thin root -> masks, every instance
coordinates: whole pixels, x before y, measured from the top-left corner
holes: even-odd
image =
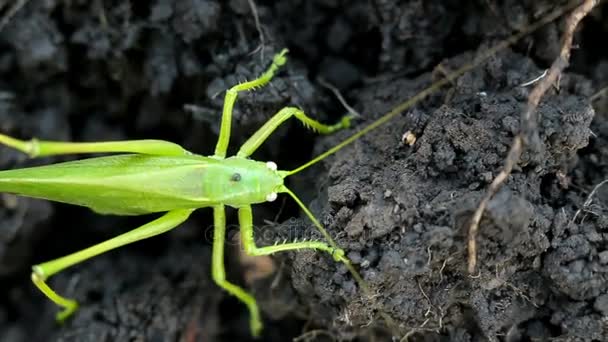
[[[336,87],[332,85],[323,78],[319,76],[318,80],[319,84],[324,87],[332,91],[340,103],[345,107],[348,112],[352,117],[357,118],[361,117],[361,114],[348,104],[340,92]]]
[[[468,270],[469,274],[475,273],[477,262],[477,249],[476,240],[481,219],[488,203],[509,176],[514,166],[518,162],[524,147],[529,146],[534,150],[538,149],[539,142],[538,129],[538,121],[536,110],[541,99],[548,89],[560,79],[562,71],[568,66],[571,52],[574,32],[579,23],[600,1],[596,0],[585,0],[581,5],[574,9],[566,21],[566,26],[559,56],[554,61],[545,77],[538,81],[529,95],[527,105],[521,115],[521,130],[514,138],[513,142],[506,158],[504,168],[492,182],[474,214],[469,225],[468,238]]]
[[[590,97],[590,101],[593,102],[603,97],[604,96],[608,95],[608,86],[606,86],[602,88]]]
[[[579,214],[584,210],[585,210],[591,205],[593,197],[597,191],[601,187],[605,184],[608,183],[608,179],[605,179],[594,187],[594,188],[588,196],[584,203],[583,202],[583,207],[577,210],[571,221],[573,223],[575,222]]]
[[[259,50],[262,54],[260,55],[262,62],[264,59],[265,37],[262,28],[259,18],[259,13],[258,15],[257,7],[254,1],[255,0],[248,0],[248,3],[250,7],[255,23],[256,30],[258,31],[259,38],[260,40],[260,44],[249,54],[254,54],[258,52]]]
[[[539,81],[547,75],[549,69],[545,69],[545,71],[539,76],[535,78],[520,85],[518,86],[521,87],[527,87]]]
[[[318,330],[312,330],[304,333],[299,336],[294,338],[293,340],[294,342],[311,341],[316,341],[318,337],[324,335],[328,337],[333,340],[337,340],[335,336],[333,334],[326,330],[320,329],[316,329]]]

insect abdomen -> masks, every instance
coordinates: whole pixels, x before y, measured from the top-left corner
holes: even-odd
[[[25,196],[39,198],[88,207],[99,213],[123,215],[134,215],[165,211],[183,208],[196,208],[210,205],[214,202],[203,193],[202,180],[206,175],[208,167],[218,161],[202,157],[167,157],[143,155],[118,155],[107,157],[93,158],[44,166],[4,171],[0,171],[0,192],[7,192]]]

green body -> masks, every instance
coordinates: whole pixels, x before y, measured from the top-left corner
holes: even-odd
[[[192,154],[176,144],[160,140],[143,140],[79,143],[30,140],[26,142],[0,133],[0,144],[22,151],[32,157],[84,153],[134,153],[16,170],[0,171],[0,191],[85,206],[101,213],[127,215],[164,212],[163,216],[111,239],[68,255],[33,266],[32,281],[45,296],[63,309],[56,316],[61,323],[78,309],[78,302],[58,294],[46,284],[49,277],[69,267],[116,248],[169,231],[184,222],[196,208],[213,207],[214,231],[212,262],[212,279],[222,288],[236,297],[249,308],[251,334],[258,337],[262,329],[262,319],[255,298],[240,287],[227,280],[224,265],[224,242],[226,230],[225,205],[237,208],[240,228],[241,246],[248,255],[257,256],[304,249],[320,250],[331,254],[334,259],[343,263],[370,300],[375,296],[345,255],[345,251],[339,248],[319,222],[306,207],[283,183],[284,178],[299,172],[329,156],[403,112],[416,103],[524,36],[561,15],[559,11],[477,57],[472,63],[463,66],[396,107],[375,121],[300,167],[290,171],[277,171],[274,163],[258,162],[248,159],[279,125],[293,117],[319,133],[327,134],[350,126],[351,116],[345,116],[338,124],[326,125],[309,118],[301,109],[290,107],[282,108],[243,144],[235,157],[225,158],[230,138],[232,111],[239,92],[248,91],[266,85],[280,66],[286,63],[286,49],[274,56],[272,64],[259,78],[233,86],[226,92],[218,140],[213,157],[204,157]],[[275,200],[278,193],[286,193],[292,197],[328,241],[298,241],[277,243],[272,246],[257,246],[254,238],[252,204]],[[391,326],[397,327],[392,318],[382,310],[381,304],[376,303],[381,315]],[[469,233],[469,257],[474,256],[474,233]]]
[[[137,154],[126,154],[94,158],[15,170],[0,171],[0,191],[87,207],[99,213],[122,215],[136,215],[168,211],[176,209],[194,209],[222,204],[234,207],[265,202],[268,194],[279,190],[283,182],[277,171],[270,169],[265,163],[238,157],[223,159],[217,159],[195,155],[187,156],[160,156]]]
[[[253,89],[268,83],[279,66],[284,64],[286,49],[273,57],[273,64],[260,78],[234,86],[226,94],[219,136],[214,155],[210,157],[196,155],[171,142],[159,140],[142,140],[95,142],[67,142],[32,140],[26,142],[0,133],[0,144],[19,150],[33,157],[86,153],[122,153],[115,155],[14,170],[0,171],[0,192],[10,193],[87,207],[99,213],[121,215],[136,215],[152,213],[165,213],[160,217],[139,227],[108,240],[76,252],[32,267],[32,281],[51,301],[63,308],[57,315],[57,320],[62,322],[74,313],[78,306],[76,301],[57,294],[46,282],[49,277],[69,267],[116,248],[169,231],[184,222],[195,209],[212,206],[214,218],[214,232],[212,262],[212,278],[221,287],[247,305],[250,313],[250,325],[253,336],[258,336],[262,328],[262,320],[255,298],[240,287],[227,281],[224,266],[224,243],[226,227],[225,206],[237,207],[241,232],[241,244],[246,253],[253,256],[268,255],[287,250],[312,249],[325,251],[346,265],[359,282],[360,279],[344,255],[344,251],[338,248],[320,224],[298,198],[283,185],[283,179],[296,171],[278,171],[275,163],[254,161],[249,158],[274,130],[286,120],[293,117],[320,133],[329,133],[350,126],[350,116],[333,125],[325,125],[310,118],[297,108],[286,107],[279,111],[246,141],[235,156],[226,158],[233,107],[239,92]],[[327,239],[329,243],[318,241],[285,242],[271,246],[257,246],[254,239],[252,205],[276,199],[278,193],[287,193],[293,198]]]

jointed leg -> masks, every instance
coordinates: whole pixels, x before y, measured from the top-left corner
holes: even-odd
[[[252,212],[251,206],[242,206],[238,211],[239,222],[241,233],[242,244],[246,252],[250,255],[258,256],[263,255],[268,255],[283,251],[303,249],[313,249],[325,251],[331,255],[337,261],[348,263],[348,261],[343,250],[338,248],[334,248],[327,244],[320,241],[310,241],[287,243],[272,246],[258,247],[256,246],[253,235]]]
[[[230,138],[232,115],[232,111],[238,95],[239,91],[249,90],[267,84],[273,77],[277,69],[285,63],[287,50],[283,49],[280,53],[274,56],[272,64],[267,71],[258,78],[254,80],[237,85],[228,90],[225,97],[221,125],[220,132],[214,155],[216,157],[223,158],[225,157]]]
[[[78,305],[75,300],[65,298],[59,295],[46,284],[46,280],[51,276],[61,271],[66,268],[74,265],[100,254],[136,241],[142,240],[165,232],[174,228],[186,220],[193,210],[176,210],[168,212],[161,217],[153,221],[133,230],[101,243],[88,248],[60,258],[37,265],[33,266],[33,272],[31,276],[33,283],[51,300],[64,309],[57,314],[57,320],[61,322],[70,316],[77,309]]]
[[[250,327],[253,336],[259,336],[262,328],[262,324],[257,304],[255,298],[246,292],[241,288],[231,283],[226,280],[224,265],[225,224],[226,223],[224,205],[214,206],[214,233],[212,259],[212,277],[217,284],[236,297],[247,306],[250,313]]]
[[[0,134],[0,143],[18,150],[29,155],[31,158],[45,156],[65,154],[92,153],[103,153],[118,152],[148,154],[153,155],[180,156],[192,154],[180,146],[171,142],[160,140],[134,140],[120,141],[98,142],[71,142],[49,141],[34,139],[27,141],[16,139],[6,135]]]
[[[300,109],[291,107],[287,107],[282,109],[269,120],[244,143],[237,154],[240,157],[248,157],[261,145],[278,126],[291,117],[294,116],[306,126],[322,134],[329,134],[341,129],[348,128],[350,125],[351,116],[344,116],[339,123],[332,125],[325,125],[309,117]]]

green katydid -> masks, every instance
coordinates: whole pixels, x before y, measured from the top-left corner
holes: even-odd
[[[345,255],[344,250],[338,247],[319,222],[296,195],[283,184],[285,178],[299,172],[333,154],[391,119],[440,88],[526,35],[561,16],[574,5],[570,5],[555,11],[477,57],[471,62],[450,73],[330,149],[292,171],[279,171],[275,163],[251,160],[249,156],[287,119],[294,117],[315,131],[327,134],[350,126],[351,116],[345,116],[335,125],[325,125],[310,118],[301,110],[289,106],[280,110],[242,145],[236,156],[226,158],[231,128],[232,110],[239,92],[253,89],[267,84],[280,66],[286,62],[286,49],[274,56],[272,66],[257,79],[234,86],[226,92],[218,142],[213,156],[206,157],[192,153],[171,142],[158,140],[142,140],[80,143],[31,140],[24,141],[0,134],[0,143],[26,153],[31,157],[83,153],[122,153],[117,155],[14,170],[0,171],[0,191],[83,206],[103,214],[132,215],[165,212],[163,216],[138,228],[91,247],[57,259],[33,266],[32,281],[47,297],[63,309],[57,315],[58,321],[63,321],[74,313],[78,306],[76,301],[59,295],[47,285],[46,279],[69,267],[110,250],[169,231],[185,221],[195,209],[212,206],[214,215],[214,237],[212,259],[212,277],[218,285],[239,299],[249,308],[251,333],[256,337],[261,332],[262,322],[255,298],[238,286],[226,280],[223,260],[226,223],[224,209],[226,205],[237,208],[243,247],[248,254],[256,256],[273,254],[277,252],[302,249],[314,249],[327,252],[337,261],[344,263],[363,291],[369,296],[370,290]],[[256,246],[253,236],[252,213],[251,205],[275,200],[278,193],[286,193],[293,198],[328,242],[314,241],[292,242],[263,247]],[[393,326],[390,316],[380,313]]]
[[[224,268],[225,206],[237,208],[243,249],[252,256],[268,255],[282,251],[305,249],[316,249],[330,253],[336,261],[342,261],[354,272],[342,250],[330,238],[328,243],[317,241],[291,242],[258,248],[254,242],[251,205],[275,200],[278,193],[288,193],[325,236],[329,236],[307,208],[284,184],[284,178],[299,171],[279,171],[275,162],[259,162],[248,158],[287,118],[295,117],[307,126],[321,133],[330,133],[350,126],[350,116],[345,116],[338,124],[326,125],[309,118],[302,110],[291,107],[283,108],[246,141],[234,157],[225,158],[230,138],[232,111],[239,92],[262,86],[270,81],[279,67],[286,63],[286,49],[273,57],[273,63],[265,73],[257,79],[234,86],[226,92],[219,136],[214,155],[206,157],[192,153],[171,142],[159,140],[141,140],[81,143],[31,140],[24,141],[0,134],[0,143],[26,153],[31,157],[81,153],[118,153],[122,154],[21,169],[0,171],[0,191],[88,207],[101,214],[134,215],[165,212],[163,216],[138,228],[91,247],[57,259],[33,266],[32,281],[47,297],[63,309],[57,315],[57,321],[63,321],[74,313],[78,306],[76,301],[58,294],[45,283],[49,277],[69,267],[110,250],[169,231],[185,221],[195,209],[212,206],[214,215],[214,232],[212,262],[212,277],[218,285],[242,301],[249,309],[251,334],[258,336],[262,328],[262,322],[256,300],[244,290],[226,280]]]

